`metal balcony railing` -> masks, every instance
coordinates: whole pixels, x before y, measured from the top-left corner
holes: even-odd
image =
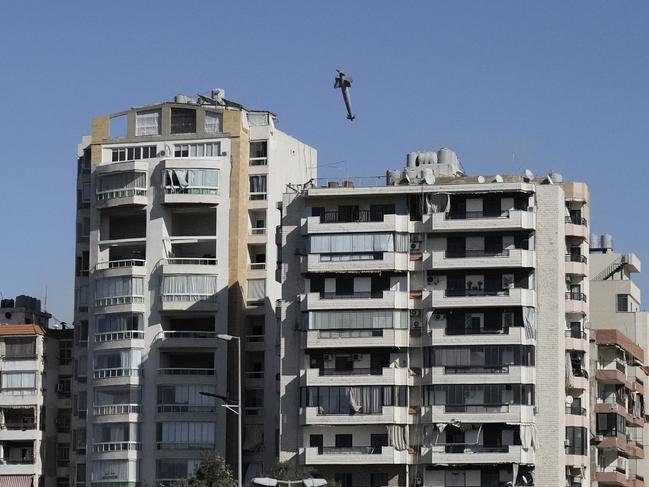
[[[204,258],[194,257],[175,257],[173,258],[167,258],[163,259],[163,263],[169,265],[217,265],[219,261],[215,258],[203,257]]]
[[[587,263],[588,261],[587,257],[583,255],[577,254],[565,254],[565,261],[568,262]]]
[[[147,188],[129,188],[127,189],[116,189],[96,192],[96,197],[98,201],[138,196],[147,196]]]
[[[446,250],[444,254],[446,258],[459,258],[482,257],[508,257],[510,254],[510,250],[507,249],[499,250],[500,251],[480,249],[479,250],[465,249],[459,249],[457,250]]]
[[[250,235],[265,235],[266,233],[266,228],[251,228],[250,231]]]
[[[250,263],[249,265],[249,269],[252,270],[262,270],[266,269],[266,263],[264,262],[260,262],[258,263]]]
[[[159,375],[214,375],[216,371],[212,368],[159,368],[158,371]]]
[[[319,376],[347,376],[360,375],[362,376],[375,375],[375,376],[383,374],[383,368],[356,368],[343,370],[331,368],[325,368],[323,369],[319,369]]]
[[[137,451],[141,450],[141,443],[133,441],[123,441],[119,442],[109,442],[93,443],[93,451],[99,453],[103,452],[124,451],[128,451],[130,450]]]
[[[364,455],[379,454],[383,451],[381,446],[362,446],[340,447],[331,447],[325,446],[318,448],[318,455]]]
[[[444,374],[509,374],[509,366],[505,365],[496,365],[490,366],[484,365],[486,366],[448,366],[444,367]]]
[[[101,270],[118,268],[131,267],[138,267],[145,266],[146,262],[144,259],[121,259],[119,260],[111,260],[107,261],[99,262],[95,265],[95,270]]]
[[[338,293],[334,292],[320,292],[319,294],[321,299],[382,299],[384,295],[384,291],[378,291],[372,292],[368,291],[366,292]]]
[[[141,404],[113,404],[111,405],[94,406],[94,415],[96,416],[115,415],[137,413],[141,412]]]
[[[176,330],[167,330],[163,332],[164,338],[191,338],[212,339],[216,338],[218,332],[210,331],[204,331],[198,330],[194,331]]]
[[[482,289],[445,289],[445,297],[471,297],[494,296],[505,296],[509,295],[509,287],[504,289],[488,289],[490,290]]]
[[[566,216],[564,221],[568,224],[580,225],[584,226],[587,225],[587,221],[585,218],[581,217],[576,217]]]
[[[95,342],[98,343],[109,341],[125,340],[142,339],[144,338],[144,332],[140,330],[126,330],[124,331],[104,332],[95,334]]]
[[[509,404],[460,404],[454,405],[447,404],[444,407],[446,413],[505,413],[509,412],[510,406]]]
[[[569,300],[573,300],[587,302],[587,297],[584,293],[578,292],[572,292],[570,291],[565,293],[565,299]]]
[[[157,407],[158,412],[163,413],[211,413],[216,412],[217,408],[216,406],[204,406],[185,404],[158,404]]]
[[[201,443],[181,442],[157,442],[157,449],[160,450],[166,449],[175,450],[213,450],[215,446],[214,442],[209,443],[205,442]]]
[[[140,370],[136,368],[106,368],[104,369],[95,369],[93,373],[93,377],[97,379],[105,378],[118,377],[134,377],[140,375]]]
[[[386,214],[382,211],[362,210],[344,211],[334,210],[332,211],[325,211],[320,216],[320,223],[351,223],[374,222],[383,222]]]
[[[585,340],[587,337],[586,332],[582,330],[577,330],[572,329],[568,330],[565,330],[565,337]]]
[[[566,415],[567,414],[578,416],[585,416],[587,411],[585,408],[580,407],[570,405],[572,406],[566,406],[565,411]]]

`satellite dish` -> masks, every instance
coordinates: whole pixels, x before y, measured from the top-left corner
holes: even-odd
[[[567,405],[571,405],[573,403],[574,399],[572,396],[568,395],[567,395],[565,399],[566,406]]]
[[[529,169],[526,169],[524,173],[526,178],[529,180],[533,180],[535,177],[534,173]]]
[[[481,184],[485,182],[485,180],[484,176],[478,176],[477,180],[479,181],[477,182]]]
[[[502,176],[499,174],[497,174],[494,178],[494,182],[501,183],[504,181]]]
[[[554,183],[554,182],[551,176],[549,175],[548,175],[545,181],[548,184],[553,185]]]

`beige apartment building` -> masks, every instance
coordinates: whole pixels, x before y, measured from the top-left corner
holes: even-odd
[[[78,151],[75,333],[75,379],[73,413],[74,481],[77,486],[125,487],[144,482],[171,484],[191,476],[206,451],[215,451],[236,464],[237,438],[236,417],[222,407],[223,402],[209,394],[237,399],[236,342],[239,338],[242,352],[244,477],[250,478],[270,468],[276,459],[279,363],[275,304],[282,292],[275,278],[276,245],[275,228],[280,222],[279,203],[288,183],[301,183],[316,176],[316,151],[278,129],[276,116],[268,111],[249,110],[223,97],[223,90],[213,90],[211,95],[192,99],[178,94],[173,101],[148,105],[93,119],[91,136],[84,137]],[[228,351],[228,342],[218,338],[219,333],[235,336]]]
[[[72,330],[46,328],[50,315],[40,310],[40,301],[26,296],[19,296],[16,300],[10,299],[3,300],[0,309],[0,487],[67,487],[69,475],[70,443],[70,399],[72,348]]]
[[[644,446],[648,444],[649,436],[645,423],[645,386],[649,370],[644,366],[649,345],[649,313],[640,310],[641,302],[640,290],[631,278],[632,274],[641,272],[641,260],[633,253],[621,254],[614,251],[611,235],[592,235],[590,241],[590,264],[591,280],[590,284],[591,310],[590,318],[591,338],[591,398],[592,409],[591,420],[591,467],[594,487],[643,487],[649,474],[649,459],[645,458]]]
[[[410,153],[404,171],[389,171],[383,182],[330,181],[306,186],[284,195],[280,267],[283,290],[278,312],[281,322],[280,460],[293,463],[302,472],[336,480],[343,487],[419,486],[436,487],[492,487],[509,485],[564,486],[590,485],[592,467],[588,460],[589,397],[588,294],[589,195],[585,183],[563,182],[561,176],[466,176],[454,152],[443,148],[435,153]]]

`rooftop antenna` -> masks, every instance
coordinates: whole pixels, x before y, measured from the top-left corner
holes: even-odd
[[[337,74],[334,83],[334,88],[340,88],[343,96],[344,101],[347,111],[347,119],[351,121],[355,120],[355,115],[352,111],[350,96],[350,91],[351,85],[353,81],[351,77],[347,76],[344,72],[340,70],[336,70]]]

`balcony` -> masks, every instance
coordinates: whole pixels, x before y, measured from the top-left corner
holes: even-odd
[[[118,207],[146,207],[148,203],[147,161],[136,161],[98,166],[96,170],[96,208],[100,209]]]
[[[644,487],[644,481],[627,475],[623,472],[618,471],[614,469],[608,470],[604,470],[600,468],[594,474],[593,480],[597,481],[599,484],[603,485],[619,487]]]
[[[245,343],[244,347],[246,351],[251,352],[263,352],[266,346],[265,343],[265,335],[247,335],[244,337]]]
[[[341,447],[329,447],[325,446],[320,448],[316,447],[310,447],[304,448],[304,455],[303,457],[305,465],[332,465],[336,464],[349,465],[359,464],[368,465],[391,464],[400,465],[409,463],[409,455],[407,451],[398,451],[393,448],[388,446],[378,447],[365,446]]]
[[[259,227],[254,227],[249,229],[248,240],[248,244],[265,244],[267,241],[267,229]]]
[[[432,268],[449,270],[460,269],[519,268],[531,268],[535,267],[536,256],[534,251],[521,249],[505,249],[499,252],[494,252],[483,250],[466,250],[458,252],[452,251],[432,251]]]
[[[533,464],[535,456],[533,449],[523,450],[521,446],[515,445],[491,446],[468,444],[448,444],[422,448],[421,458],[423,463],[442,464],[499,464],[508,463]]]
[[[111,404],[109,405],[93,406],[94,416],[107,416],[122,415],[137,414],[141,413],[142,406],[139,404]]]
[[[96,453],[102,453],[124,451],[141,451],[141,443],[133,441],[118,441],[116,442],[102,442],[93,444],[93,451]]]
[[[123,331],[118,331],[99,333],[95,333],[95,343],[102,343],[114,341],[130,340],[144,340],[144,331],[140,330],[125,330]]]
[[[218,260],[216,258],[208,257],[174,257],[161,259],[160,264],[163,275],[184,274],[201,275],[199,274],[212,275],[216,275],[217,273]]]
[[[318,310],[329,310],[350,308],[359,309],[363,308],[374,309],[408,309],[409,305],[409,293],[404,291],[387,291],[369,292],[355,292],[350,294],[322,293],[307,293],[301,301],[301,311]]]
[[[217,287],[217,276],[212,274],[168,274],[163,271],[162,282],[160,293],[160,309],[163,311],[184,311],[188,310],[197,311],[218,311],[218,306],[216,293]]]
[[[565,338],[565,348],[568,350],[582,351],[584,352],[588,351],[588,345],[589,347],[588,338],[586,332],[582,330],[574,330],[564,330]]]
[[[191,377],[201,378],[213,382],[214,380],[213,376],[216,375],[213,351],[189,351],[193,349],[186,349],[183,351],[160,351],[160,364],[158,369],[158,373],[161,378],[178,381],[181,375],[180,379]]]
[[[361,271],[395,271],[404,272],[409,269],[410,253],[386,251],[388,252],[377,252],[342,254],[310,254],[301,257],[301,272],[306,273],[325,273]]]
[[[589,200],[589,195],[588,188],[586,184],[581,182],[563,182],[562,185],[564,192],[566,201],[571,201],[582,202],[587,204]]]
[[[98,262],[95,267],[95,273],[101,277],[124,276],[146,276],[146,260],[142,259],[120,259],[116,260],[113,260]]]
[[[580,292],[572,292],[570,291],[565,293],[565,312],[573,314],[586,314],[588,308],[587,303],[587,297],[584,293]]]
[[[599,345],[613,345],[621,348],[631,355],[636,360],[642,364],[644,361],[644,349],[636,343],[619,331],[612,329],[600,329],[596,331],[595,341]]]
[[[452,424],[458,421],[464,423],[526,423],[534,421],[534,406],[507,404],[475,404],[453,405],[446,405],[424,406],[421,409],[421,423],[428,423],[440,422]]]
[[[93,377],[96,379],[120,378],[122,377],[127,378],[138,377],[142,374],[139,368],[102,368],[100,369],[95,369],[93,372]]]
[[[219,170],[214,167],[214,161],[188,160],[165,160],[164,165],[164,183],[162,187],[163,203],[168,204],[201,204],[216,205],[220,203],[219,192]]]
[[[616,436],[612,434],[610,436],[606,435],[602,436],[600,441],[596,445],[598,449],[605,450],[612,450],[623,453],[626,457],[637,459],[644,459],[644,450],[642,444],[635,442],[621,434]]]
[[[512,327],[495,327],[492,329],[480,329],[478,333],[474,328],[448,329],[446,319],[432,321],[432,334],[423,336],[421,340],[424,346],[461,345],[486,345],[490,344],[499,345],[507,345],[534,344],[535,340],[526,336],[524,327],[520,326]]]
[[[302,219],[302,234],[305,235],[322,233],[326,233],[371,232],[402,232],[404,233],[409,231],[409,215],[384,214],[378,213],[374,214],[368,210],[361,210],[352,214],[347,212],[331,211],[325,211],[322,216],[313,216]]]
[[[483,211],[477,212],[466,212],[462,214],[433,213],[431,220],[433,232],[475,231],[480,230],[490,231],[529,230],[535,229],[536,221],[536,215],[534,211],[514,210],[510,210],[494,216],[484,215]]]
[[[536,294],[534,290],[521,288],[511,288],[500,290],[467,290],[461,289],[457,290],[433,289],[429,294],[430,304],[424,297],[424,306],[436,308],[483,307],[517,307],[521,306],[532,307],[536,306]]]
[[[348,349],[362,347],[395,347],[399,348],[408,346],[410,339],[410,331],[407,329],[346,329],[342,330],[309,330],[304,333],[303,348],[344,348]]]
[[[392,368],[386,367],[377,369],[367,368],[356,368],[349,370],[323,369],[310,368],[306,370],[300,378],[301,386],[334,386],[343,384],[351,386],[362,385],[412,385],[413,379],[413,373],[407,368]]]
[[[520,383],[535,383],[535,367],[531,367],[516,365],[505,365],[489,366],[485,365],[483,366],[434,367],[431,367],[422,369],[423,374],[421,380],[422,384],[447,384],[470,383],[487,384]]]
[[[577,254],[566,254],[564,258],[565,262],[565,273],[583,277],[588,275],[588,261],[586,256]]]
[[[635,427],[643,427],[645,423],[644,417],[637,417],[622,404],[615,401],[610,401],[608,400],[603,402],[598,402],[595,406],[595,412],[598,413],[609,414],[613,413],[624,417],[629,425]]]
[[[380,413],[372,414],[326,414],[321,412],[320,407],[304,407],[300,408],[300,421],[302,425],[361,425],[384,424],[405,424],[412,423],[414,419],[415,410],[406,407],[388,406],[383,406]]]
[[[565,233],[566,237],[572,237],[587,241],[589,237],[589,231],[588,224],[586,219],[582,217],[575,217],[565,216]]]

